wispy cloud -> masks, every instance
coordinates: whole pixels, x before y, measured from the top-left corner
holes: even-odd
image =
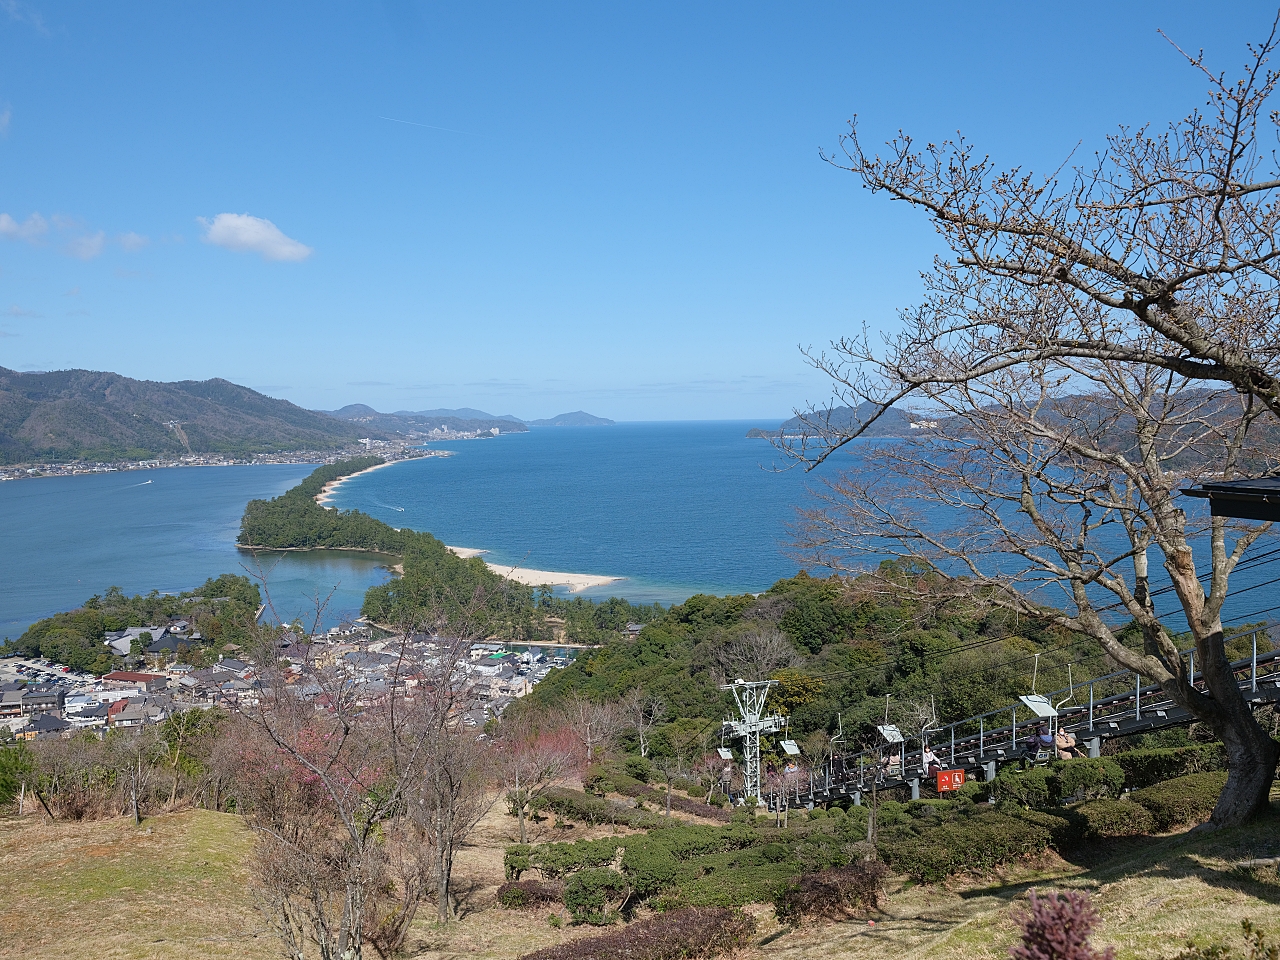
[[[39,33],[47,36],[49,32],[40,14],[28,5],[17,0],[0,0],[0,12],[6,13],[11,20],[29,25]]]
[[[105,231],[100,230],[94,233],[83,235],[72,239],[65,245],[64,249],[67,254],[82,260],[92,260],[101,254],[105,245],[106,237]]]
[[[24,222],[18,223],[13,217],[6,213],[0,213],[0,238],[24,241],[30,243],[37,242],[48,230],[48,222],[38,213],[32,213]]]
[[[0,330],[0,338],[12,338],[20,336],[19,334],[10,331]]]
[[[117,242],[121,247],[127,251],[133,252],[141,249],[149,245],[150,239],[143,235],[131,231],[122,234],[117,238]]]
[[[22,308],[15,304],[10,306],[5,312],[7,316],[18,318],[44,318],[43,314],[38,312]]]
[[[221,213],[210,220],[205,218],[196,218],[205,228],[204,241],[236,252],[256,252],[267,260],[296,262],[304,260],[313,252],[312,248],[287,236],[272,221],[245,214]]]
[[[365,380],[363,381],[355,381],[347,382],[347,386],[368,387],[383,387],[392,386],[392,383],[373,380]]]
[[[67,297],[78,297],[81,293],[81,288],[77,285],[67,290],[63,295]]]

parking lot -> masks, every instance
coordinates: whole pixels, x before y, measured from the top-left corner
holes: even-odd
[[[38,658],[6,657],[0,659],[0,683],[9,683],[15,681],[25,681],[29,683],[54,684],[66,687],[69,691],[80,687],[96,685],[97,679],[90,674],[80,673],[62,665]]]

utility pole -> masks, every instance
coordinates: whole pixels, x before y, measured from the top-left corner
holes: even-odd
[[[785,721],[781,716],[775,714],[764,716],[763,711],[768,692],[778,682],[773,680],[753,681],[738,679],[732,683],[720,686],[720,690],[728,690],[733,693],[741,719],[724,721],[724,733],[744,741],[745,776],[744,795],[759,799],[761,795],[760,745],[760,734],[774,733],[783,728]]]

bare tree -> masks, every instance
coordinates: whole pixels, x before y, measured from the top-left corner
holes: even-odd
[[[913,402],[926,424],[906,440],[864,451],[860,472],[831,482],[819,507],[806,513],[799,540],[802,553],[840,569],[857,569],[859,554],[891,552],[935,567],[937,589],[975,597],[1092,636],[1114,661],[1159,683],[1168,695],[1214,731],[1227,747],[1230,774],[1211,821],[1219,826],[1240,823],[1266,807],[1278,746],[1255,721],[1235,682],[1224,647],[1222,612],[1232,571],[1267,527],[1189,518],[1178,492],[1190,479],[1230,479],[1275,463],[1261,442],[1280,411],[1280,291],[1276,155],[1260,143],[1260,132],[1274,135],[1278,118],[1264,109],[1278,78],[1266,65],[1276,45],[1275,25],[1235,84],[1205,70],[1200,56],[1187,58],[1210,82],[1209,108],[1159,131],[1121,129],[1091,166],[1038,179],[1017,169],[1001,171],[964,141],[916,147],[905,135],[889,143],[886,157],[868,155],[853,128],[838,162],[867,186],[926,211],[955,256],[934,262],[923,304],[903,314],[903,331],[875,347],[865,332],[810,358],[835,384],[835,404],[805,414],[803,436],[783,444],[811,466],[867,431],[896,403]],[[1150,563],[1162,563],[1193,642],[1199,690],[1152,596]],[[1126,621],[1138,625],[1143,649],[1127,647],[1116,634]],[[962,522],[940,524],[929,510],[940,503]],[[886,572],[872,572],[890,590],[910,587]],[[1045,606],[1046,584],[1058,586],[1060,610]]]
[[[444,620],[424,609],[422,619],[382,642],[381,655],[393,658],[375,682],[302,635],[284,652],[276,629],[260,629],[253,657],[259,693],[241,704],[232,732],[240,737],[242,761],[236,783],[259,837],[256,883],[263,912],[293,957],[303,958],[312,944],[322,959],[358,960],[367,941],[385,956],[400,951],[421,899],[434,895],[442,922],[453,915],[450,891],[454,852],[485,810],[488,752],[462,720],[468,706],[464,664],[470,644],[464,624],[452,619],[448,636],[436,633],[429,640],[410,626],[441,626]],[[311,638],[318,636],[324,603],[319,601]]]
[[[522,711],[518,716],[504,719],[495,745],[495,766],[512,813],[519,820],[519,843],[527,843],[526,820],[531,807],[546,790],[565,779],[580,767],[583,755],[579,740],[573,732],[564,726],[545,728],[539,718]]]
[[[624,720],[628,727],[636,732],[642,758],[647,757],[649,752],[649,738],[654,728],[664,720],[667,710],[665,702],[660,698],[647,694],[641,687],[634,687],[622,697],[619,704]]]
[[[566,699],[561,708],[564,723],[572,730],[584,747],[586,763],[592,763],[599,751],[609,749],[623,728],[623,721],[616,703],[599,702],[575,690]]]
[[[771,624],[763,623],[752,627],[732,638],[714,653],[715,667],[718,683],[729,683],[738,678],[761,681],[777,670],[796,666],[801,661],[791,642],[781,630]]]

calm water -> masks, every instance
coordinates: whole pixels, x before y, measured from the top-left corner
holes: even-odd
[[[764,441],[745,439],[746,422],[622,424],[606,428],[547,428],[488,440],[437,444],[455,455],[405,462],[355,478],[340,487],[335,501],[342,509],[359,508],[395,526],[429,531],[451,545],[487,549],[489,559],[537,569],[618,576],[624,580],[585,594],[674,603],[696,593],[759,592],[799,567],[785,552],[793,511],[818,478],[795,471],[772,472],[774,450]],[[247,500],[275,496],[297,483],[312,467],[289,465],[174,469],[0,483],[0,638],[17,635],[34,620],[75,606],[112,585],[134,592],[185,590],[249,562],[233,545]],[[386,561],[360,554],[275,554],[268,578],[276,608],[288,619],[314,613],[314,598],[334,592],[326,612],[326,625],[358,612],[365,589],[387,578]],[[1234,575],[1228,619],[1280,615],[1279,557]],[[1253,554],[1274,549],[1280,542],[1274,535],[1255,546]],[[842,464],[857,464],[855,448]]]
[[[128,593],[185,591],[221,573],[244,573],[253,560],[233,547],[244,507],[249,499],[277,496],[314,469],[304,464],[170,469],[13,481],[0,484],[0,638],[18,636],[32,621],[72,607],[116,584]],[[286,619],[313,613],[314,604],[306,598],[339,585],[329,604],[327,623],[358,613],[365,589],[388,578],[388,571],[376,560],[363,555],[279,554],[265,559],[273,601]]]
[[[762,591],[799,568],[783,551],[788,538],[787,526],[812,479],[797,471],[772,472],[774,450],[766,441],[745,439],[746,431],[760,422],[628,423],[605,428],[543,428],[482,441],[432,444],[455,455],[402,463],[353,478],[339,488],[333,503],[342,509],[358,508],[391,525],[429,531],[450,545],[487,549],[486,559],[534,569],[625,577],[621,582],[584,592],[584,596],[620,595],[636,601],[680,602],[698,591],[718,594]]]

